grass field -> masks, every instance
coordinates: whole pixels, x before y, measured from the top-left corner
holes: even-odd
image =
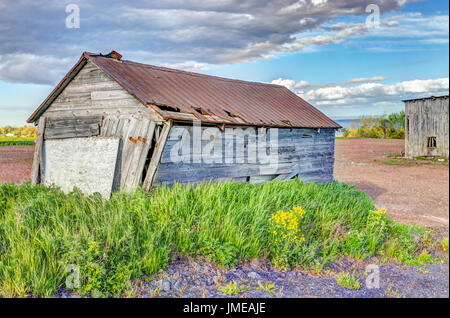
[[[8,137],[0,136],[0,146],[15,146],[30,145],[34,145],[34,138],[24,137]]]
[[[144,279],[166,267],[174,255],[203,256],[220,266],[229,267],[248,259],[267,258],[275,266],[286,269],[298,266],[307,269],[317,270],[346,256],[361,260],[379,254],[380,259],[412,265],[435,261],[427,253],[422,245],[413,241],[413,230],[425,237],[430,234],[423,229],[390,221],[383,210],[374,211],[374,203],[365,193],[343,183],[305,184],[297,180],[290,182],[271,182],[263,185],[239,184],[208,184],[195,187],[176,185],[171,188],[157,186],[150,195],[139,189],[134,194],[115,193],[109,201],[97,195],[86,197],[76,191],[67,195],[54,188],[9,183],[0,185],[0,296],[49,296],[65,285],[68,265],[73,264],[79,268],[80,286],[75,288],[82,296],[120,296],[131,292],[131,279]]]

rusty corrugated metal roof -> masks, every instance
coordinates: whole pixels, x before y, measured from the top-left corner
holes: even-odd
[[[285,87],[277,85],[230,79],[156,66],[148,65],[120,59],[121,55],[114,51],[107,55],[84,53],[79,62],[84,58],[90,60],[114,79],[126,90],[146,106],[152,108],[165,119],[182,120],[200,120],[204,122],[246,125],[285,127],[341,128],[340,126],[321,112]],[[38,109],[28,120],[34,121],[39,114]],[[69,72],[65,79],[71,77]],[[50,99],[48,98],[41,107]]]

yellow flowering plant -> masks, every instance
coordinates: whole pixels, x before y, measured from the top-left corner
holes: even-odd
[[[386,215],[387,211],[386,207],[381,207],[383,208],[380,208],[375,211],[374,212],[377,218],[380,219],[384,218]]]
[[[273,257],[272,259],[273,263],[279,267],[288,267],[290,263],[290,259],[293,254],[302,244],[305,240],[305,236],[301,233],[300,226],[301,222],[306,212],[301,206],[294,206],[291,210],[287,211],[280,210],[271,215],[269,222],[270,249]]]

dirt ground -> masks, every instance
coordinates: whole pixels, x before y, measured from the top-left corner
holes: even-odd
[[[373,198],[377,207],[386,207],[391,218],[399,221],[440,228],[447,233],[449,228],[449,165],[433,164],[409,166],[387,165],[382,162],[387,160],[386,156],[400,154],[403,150],[403,140],[351,139],[337,139],[336,144],[335,179],[355,186],[364,191]],[[20,183],[29,179],[33,155],[33,146],[2,146],[0,150],[0,182],[13,182]]]
[[[448,234],[449,224],[449,165],[437,164],[423,164],[411,166],[388,165],[382,162],[390,159],[385,156],[400,154],[404,149],[404,140],[355,139],[336,139],[335,179],[355,186],[364,191],[374,200],[377,207],[386,207],[391,218],[399,221],[440,228]]]
[[[0,182],[10,182],[21,183],[25,181],[30,179],[32,163],[33,159],[33,154],[34,146],[0,146]]]

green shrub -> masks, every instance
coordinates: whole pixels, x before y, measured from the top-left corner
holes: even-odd
[[[380,210],[374,212],[373,201],[363,192],[342,183],[308,184],[297,180],[290,182],[271,182],[261,185],[229,183],[217,183],[194,186],[176,184],[172,187],[157,187],[149,194],[138,188],[133,194],[115,193],[110,200],[104,200],[99,195],[83,196],[78,190],[66,195],[57,189],[25,184],[0,184],[0,296],[49,296],[65,285],[68,265],[74,264],[79,267],[80,287],[74,288],[83,296],[120,296],[130,289],[130,279],[138,279],[156,273],[168,265],[174,254],[189,256],[203,255],[220,266],[229,267],[248,259],[266,258],[274,264],[289,267],[299,266],[306,269],[321,269],[328,264],[339,260],[345,255],[360,259],[379,254],[386,258],[406,263],[416,260],[417,246],[412,239],[411,230],[424,233],[423,229],[393,222]],[[271,216],[278,211],[288,211],[300,205],[304,211],[295,226],[298,242],[286,240],[277,245],[271,232]],[[290,253],[284,246],[294,247]]]
[[[388,115],[374,116],[360,116],[358,126],[350,122],[350,127],[341,129],[343,138],[375,138],[404,139],[405,135],[405,114],[404,111]]]

